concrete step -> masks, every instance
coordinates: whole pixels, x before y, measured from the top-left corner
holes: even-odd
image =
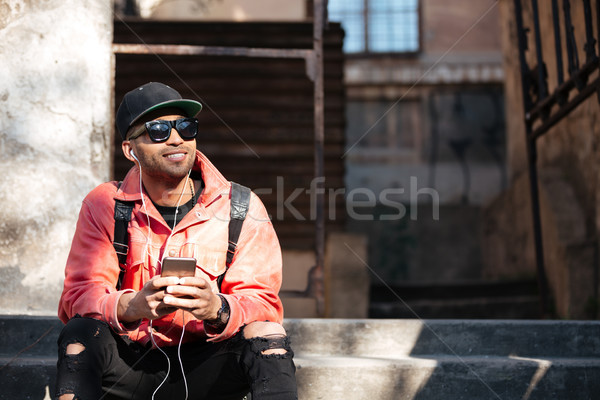
[[[507,297],[489,298],[484,297],[463,299],[426,299],[389,302],[371,302],[369,306],[369,318],[413,318],[417,316],[428,319],[444,318],[459,319],[534,319],[540,316],[539,296],[508,296]]]
[[[429,399],[600,399],[600,321],[420,320],[353,320],[289,319],[284,322],[294,348],[300,399]],[[48,393],[53,393],[56,356],[56,341],[62,325],[56,318],[0,316],[0,399],[50,399]]]
[[[600,357],[600,321],[498,320],[387,320],[295,319],[286,321],[286,329],[292,341],[296,353],[303,354],[363,356],[370,357],[397,357],[434,355],[465,356],[574,357]]]
[[[54,393],[54,388],[56,372],[56,356],[34,356],[27,354],[22,354],[17,357],[0,356],[0,399],[5,400],[49,400],[54,398],[50,395]]]
[[[30,357],[37,356],[51,356],[55,357],[57,353],[57,339],[64,324],[56,317],[28,316],[4,315],[0,315],[0,356],[13,356],[19,354]]]
[[[371,400],[378,399],[469,400],[494,399],[510,400],[535,399],[541,400],[556,399],[598,399],[600,391],[600,359],[527,359],[499,357],[458,357],[439,356],[427,358],[406,357],[400,358],[336,357],[299,356],[296,360],[298,366],[297,377],[299,383],[300,399],[344,399]]]
[[[390,286],[373,284],[370,291],[369,318],[404,318],[447,319],[536,319],[540,317],[540,309],[537,282],[533,280],[503,281],[470,280],[466,281],[444,282],[409,282]]]

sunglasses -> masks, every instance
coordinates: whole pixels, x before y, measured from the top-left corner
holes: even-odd
[[[172,128],[175,128],[182,139],[187,140],[195,138],[198,132],[198,120],[195,118],[182,118],[175,120],[155,120],[147,122],[131,134],[128,138],[129,141],[136,138],[147,132],[152,141],[158,143],[167,141],[171,134]]]

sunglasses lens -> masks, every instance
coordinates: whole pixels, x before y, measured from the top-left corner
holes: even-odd
[[[171,126],[168,122],[158,121],[152,121],[146,124],[146,128],[151,139],[156,142],[160,142],[165,141],[169,138],[171,130]]]
[[[198,121],[194,118],[183,118],[175,121],[166,121],[160,120],[150,121],[146,123],[146,129],[152,141],[157,142],[163,142],[169,139],[171,132],[171,130],[174,126],[182,139],[192,139],[196,137],[198,130]]]
[[[185,139],[190,139],[194,138],[197,134],[198,130],[198,121],[194,118],[186,118],[177,120],[176,125],[176,129],[181,137]]]

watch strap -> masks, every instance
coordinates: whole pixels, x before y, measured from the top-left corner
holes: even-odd
[[[211,331],[221,332],[227,324],[229,320],[230,312],[230,308],[228,303],[224,296],[218,294],[221,301],[221,306],[217,313],[217,318],[213,320],[205,320],[204,323]]]

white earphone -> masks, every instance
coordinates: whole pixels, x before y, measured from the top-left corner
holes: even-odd
[[[130,150],[130,155],[137,161],[139,162],[138,158],[136,156],[133,151],[133,149]]]

